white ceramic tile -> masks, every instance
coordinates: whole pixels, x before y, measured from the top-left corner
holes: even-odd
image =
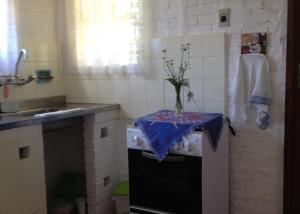
[[[52,91],[52,96],[64,95],[65,93],[64,80],[62,79],[55,79],[57,80],[53,81],[52,88],[53,86]]]
[[[38,95],[37,87],[37,83],[34,81],[30,83],[22,86],[21,95],[22,98],[25,99],[32,99],[37,97]]]
[[[204,77],[204,78],[208,79],[209,78],[224,78],[225,80],[225,61],[224,57],[204,57],[203,59]]]
[[[209,101],[205,101],[204,106],[204,111],[210,113],[226,113],[225,110],[225,106],[224,102]]]
[[[122,79],[135,80],[145,80],[146,79],[146,75],[143,73],[139,72],[139,73],[128,75],[124,75],[124,78]]]
[[[129,85],[130,83],[130,96],[132,100],[135,99],[145,99],[146,97],[146,81],[144,80],[130,80]]]
[[[190,86],[191,90],[194,94],[194,99],[197,100],[203,100],[203,80],[190,80]],[[187,100],[187,90],[185,90],[185,97]]]
[[[163,105],[162,101],[148,101],[146,102],[147,114],[153,113],[162,109],[163,109],[164,106]]]
[[[191,79],[202,79],[203,77],[202,59],[203,58],[191,58],[190,61],[190,70],[189,68],[186,72],[186,78]]]
[[[146,81],[147,89],[147,98],[148,102],[149,100],[162,101],[164,96],[164,93],[163,80],[148,80]]]
[[[224,79],[208,79],[204,81],[204,98],[205,102],[208,101],[224,101],[225,99],[225,86]]]
[[[8,86],[8,88],[9,94],[7,100],[17,100],[21,98],[22,90],[23,89],[19,86],[15,86],[12,85]],[[1,89],[3,89],[2,87]]]
[[[184,111],[189,112],[203,112],[204,108],[203,107],[203,101],[198,101],[194,100],[196,101],[193,100],[189,102],[185,100],[184,103]]]
[[[83,80],[80,82],[82,87],[77,89],[82,91],[81,92],[80,94],[82,98],[100,98],[99,89],[99,82],[96,80]]]
[[[48,83],[40,83],[36,84],[36,86],[38,97],[48,97],[52,95],[52,83],[50,82],[46,82]]]
[[[112,80],[99,80],[98,82],[98,86],[97,86],[100,93],[100,98],[103,99],[110,99],[114,98],[114,81]]]
[[[67,79],[64,80],[65,86],[65,92],[67,96],[67,97],[72,98],[76,97],[77,96],[76,91],[75,89],[77,84],[80,81],[76,80],[67,80],[69,79],[65,80]]]
[[[118,99],[125,99],[129,97],[129,80],[114,80],[114,97]]]
[[[202,55],[202,36],[200,35],[193,35],[191,36],[184,36],[183,39],[183,44],[185,44],[189,43],[190,45],[190,56],[193,57],[201,57]]]
[[[165,77],[166,75],[166,73],[163,67],[163,60],[161,59],[155,59],[147,62],[149,66],[147,69],[147,79],[153,80],[157,79],[161,79]]]
[[[51,41],[55,41],[56,39],[56,24],[55,15],[54,17],[52,12],[51,14],[48,10],[47,12],[41,13],[41,17],[40,24],[39,33],[35,38],[36,40]]]
[[[159,38],[154,38],[156,39],[151,39],[149,42],[150,59],[162,59],[162,51],[164,47],[163,46],[163,40]]]
[[[167,101],[163,103],[163,108],[166,109],[175,110],[175,100],[169,100],[171,101]]]
[[[133,118],[135,118],[143,116],[146,114],[146,103],[145,99],[132,99],[130,105],[131,105],[130,108],[130,116]]]
[[[179,59],[181,56],[182,41],[182,37],[170,37],[168,38],[163,38],[163,50],[164,48],[167,52],[166,53],[168,59]]]
[[[57,44],[53,42],[36,42],[35,44],[35,48],[36,60],[39,61],[55,61],[53,62],[57,61],[58,52],[57,48]]]
[[[30,40],[34,39],[34,36],[39,33],[40,28],[39,23],[39,18],[38,20],[39,14],[40,13],[30,13],[27,11],[20,11],[18,15],[20,18],[17,20],[19,21],[18,26],[18,35],[24,40]]]
[[[224,39],[224,34],[206,34],[208,35],[203,35],[202,46],[202,56],[224,56],[225,54],[225,49],[224,44],[225,46]]]

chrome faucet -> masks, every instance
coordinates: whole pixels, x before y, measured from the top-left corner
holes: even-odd
[[[18,57],[15,68],[15,76],[18,77],[21,63],[22,59],[25,59],[27,56],[27,50],[25,49],[21,49],[21,50]]]
[[[26,49],[21,49],[15,66],[15,70],[14,75],[10,75],[6,77],[6,79],[1,82],[0,83],[0,87],[4,85],[15,85],[19,86],[24,85],[28,83],[29,83],[35,79],[36,79],[36,76],[34,74],[30,74],[27,79],[24,79],[19,76],[20,67],[22,59],[24,59],[27,57],[27,53]]]

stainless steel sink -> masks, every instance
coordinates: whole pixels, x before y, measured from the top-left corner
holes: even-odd
[[[0,102],[0,117],[4,118],[5,117],[44,117],[54,116],[64,114],[68,114],[73,113],[79,111],[86,110],[86,104],[66,104],[66,96],[58,96],[54,97],[42,98],[26,100],[12,101],[6,101]],[[97,108],[99,108],[99,105],[103,106],[107,106],[107,104],[97,104]],[[94,108],[90,106],[89,106],[88,108]]]
[[[46,113],[60,111],[58,110],[62,110],[65,108],[40,108],[38,109],[34,109],[23,111],[21,111],[13,113],[5,113],[1,114],[1,116],[8,117],[31,117],[37,114],[41,114]]]
[[[52,97],[43,98],[31,99],[24,100],[8,101],[4,101],[0,102],[0,112],[5,113],[13,113],[20,112],[41,110],[47,112],[49,108],[50,109],[55,108],[58,106],[62,106],[62,107],[66,105],[66,97],[64,96],[56,96]]]

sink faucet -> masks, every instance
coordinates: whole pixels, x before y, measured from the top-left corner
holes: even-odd
[[[20,67],[22,59],[24,59],[27,57],[27,53],[26,49],[21,49],[15,66],[15,70],[14,75],[10,75],[6,77],[6,79],[1,82],[0,83],[0,87],[4,85],[15,85],[19,86],[24,85],[28,83],[29,83],[35,79],[36,79],[36,76],[34,74],[30,74],[27,78],[28,79],[24,79],[19,76]]]
[[[26,49],[21,49],[21,50],[18,57],[15,68],[15,77],[18,77],[19,75],[19,73],[21,62],[24,57],[24,60],[27,56],[27,52]]]

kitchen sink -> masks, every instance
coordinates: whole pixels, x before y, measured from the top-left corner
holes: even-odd
[[[13,113],[5,113],[1,114],[1,116],[8,117],[31,117],[37,114],[40,114],[54,112],[61,110],[63,110],[66,108],[40,108],[38,109],[32,109],[24,111],[21,111]]]

